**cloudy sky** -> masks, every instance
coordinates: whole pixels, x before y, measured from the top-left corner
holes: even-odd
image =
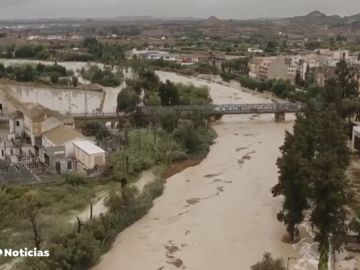
[[[245,19],[263,17],[285,17],[304,14],[314,10],[319,10],[328,14],[335,14],[346,15],[360,13],[360,0],[251,0],[0,0],[0,19],[39,18],[79,17],[83,18],[90,17],[107,17],[122,16],[149,15],[159,17],[206,17],[213,15],[223,18]]]

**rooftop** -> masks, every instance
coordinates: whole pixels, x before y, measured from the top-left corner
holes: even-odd
[[[51,117],[53,117],[64,122],[65,123],[71,123],[74,121],[68,117],[61,115],[59,112],[51,110],[39,104],[29,103],[22,103],[20,108],[18,109],[22,112],[32,120],[32,121],[41,122]]]
[[[88,141],[78,141],[73,143],[74,145],[82,150],[86,153],[90,155],[99,154],[105,154],[105,152],[104,150],[93,143]]]
[[[54,144],[58,146],[61,145],[65,144],[67,142],[78,139],[84,139],[84,136],[73,128],[68,126],[59,126],[44,133],[43,136],[45,137]]]

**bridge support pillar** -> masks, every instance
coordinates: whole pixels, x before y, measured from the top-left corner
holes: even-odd
[[[276,112],[275,115],[275,121],[278,122],[285,122],[285,112]]]

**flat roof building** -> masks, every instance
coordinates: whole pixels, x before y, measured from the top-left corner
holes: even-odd
[[[93,169],[96,167],[101,167],[105,166],[105,152],[104,150],[93,143],[89,141],[75,141],[77,142],[73,142],[74,148],[74,152],[77,163],[78,170],[81,169],[85,171]]]

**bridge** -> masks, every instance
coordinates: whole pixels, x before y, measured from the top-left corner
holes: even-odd
[[[296,103],[290,103],[272,103],[250,104],[223,104],[195,105],[173,106],[149,106],[141,107],[141,113],[151,116],[161,111],[191,112],[201,112],[206,114],[210,117],[214,117],[217,119],[224,115],[232,115],[255,114],[275,114],[276,121],[285,121],[285,113],[295,113],[300,111],[303,105]],[[127,117],[128,115],[122,112],[116,113],[108,113],[95,112],[91,113],[78,113],[70,114],[76,122],[81,122],[90,120],[95,121],[100,121],[102,122],[107,121],[111,122],[118,119],[120,117]]]
[[[143,110],[146,113],[154,113],[160,110],[166,110],[186,112],[201,111],[214,115],[254,114],[261,114],[284,113],[295,113],[301,111],[302,105],[295,103],[263,103],[261,104],[231,104],[209,105],[197,105],[175,106],[168,106],[148,107],[144,107]]]

